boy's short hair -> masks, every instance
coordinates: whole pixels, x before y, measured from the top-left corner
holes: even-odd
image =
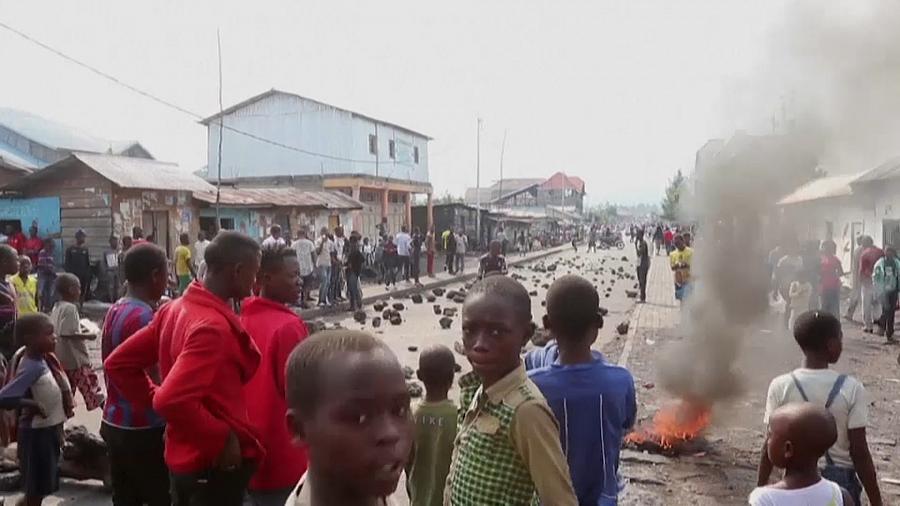
[[[250,237],[242,233],[231,231],[221,231],[210,243],[207,247],[204,254],[204,258],[209,270],[217,270],[228,265],[234,265],[246,261],[251,257],[259,253],[260,249],[260,245]]]
[[[420,380],[425,384],[426,388],[438,388],[451,386],[454,378],[456,362],[453,353],[448,347],[441,345],[432,345],[423,350],[419,358],[419,364],[418,375]]]
[[[305,416],[310,415],[318,408],[322,387],[321,381],[322,369],[331,358],[346,353],[366,353],[378,350],[383,350],[388,353],[392,353],[384,342],[365,332],[340,329],[319,332],[308,338],[296,347],[288,358],[286,370],[286,397],[289,407],[296,409]]]
[[[576,275],[566,275],[553,282],[546,295],[546,307],[548,319],[555,337],[559,339],[572,338],[580,338],[591,326],[602,325],[603,320],[599,313],[599,295],[595,287],[585,279]]]
[[[67,290],[81,283],[78,277],[71,273],[60,273],[56,279],[54,285],[57,293],[62,293]]]
[[[519,315],[524,319],[532,320],[531,305],[531,298],[528,294],[527,289],[520,283],[511,277],[505,276],[487,276],[478,282],[468,291],[469,295],[478,294],[483,294],[487,296],[498,296],[508,300]]]
[[[282,268],[284,264],[284,259],[290,257],[297,258],[296,250],[285,245],[276,243],[262,248],[260,271],[262,273],[269,273],[276,272]]]
[[[26,338],[37,334],[43,325],[52,325],[51,321],[47,315],[42,313],[32,313],[20,317],[16,320],[14,334],[15,341],[19,347],[27,345]]]
[[[135,284],[141,284],[150,281],[152,275],[155,270],[165,269],[167,265],[167,257],[165,252],[157,245],[150,243],[141,243],[130,248],[126,253],[123,260],[123,267],[126,280],[130,283]]]
[[[805,312],[798,316],[795,322],[793,331],[795,339],[802,350],[807,351],[824,351],[828,340],[838,338],[841,334],[841,323],[836,317],[826,312],[816,310]]]
[[[15,258],[18,260],[19,255],[17,251],[12,247],[7,244],[0,244],[0,259],[7,258]]]

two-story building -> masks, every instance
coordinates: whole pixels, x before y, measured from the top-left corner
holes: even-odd
[[[466,204],[475,204],[492,209],[529,209],[535,212],[542,212],[548,207],[579,215],[583,214],[585,191],[585,182],[577,176],[569,176],[562,172],[557,172],[549,178],[524,178],[504,179],[496,182],[488,187],[480,189],[470,188],[466,190]]]
[[[240,184],[243,188],[281,186],[285,185],[343,191],[363,204],[363,209],[351,212],[351,223],[340,223],[346,228],[359,231],[365,236],[375,236],[377,224],[386,218],[389,230],[395,231],[412,221],[411,206],[413,195],[426,194],[431,202],[432,187],[429,181],[428,154],[428,136],[405,127],[298,95],[273,89],[248,99],[202,121],[208,128],[208,180]]]

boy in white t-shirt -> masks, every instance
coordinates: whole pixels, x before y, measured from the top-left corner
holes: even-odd
[[[785,470],[784,479],[772,485],[756,488],[749,496],[750,506],[856,506],[848,492],[835,483],[821,477],[818,467],[818,461],[837,440],[837,429],[834,416],[823,406],[805,402],[788,404],[777,409],[771,414],[769,421],[766,453],[773,464]]]
[[[824,477],[837,483],[848,491],[856,504],[860,504],[861,493],[864,488],[872,506],[881,506],[882,502],[875,469],[866,438],[866,429],[868,421],[868,397],[862,384],[854,378],[829,369],[829,365],[837,362],[842,352],[842,333],[840,321],[833,315],[819,311],[808,311],[797,317],[793,330],[795,338],[805,357],[801,368],[773,379],[768,390],[764,423],[770,425],[772,416],[775,410],[790,403],[810,402],[826,408],[835,417],[837,429],[836,442],[824,454],[822,473]],[[758,487],[768,484],[773,465],[766,450],[764,446],[758,474]]]

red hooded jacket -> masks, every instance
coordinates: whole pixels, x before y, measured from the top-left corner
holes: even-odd
[[[171,471],[177,474],[190,474],[211,468],[224,447],[229,433],[233,431],[239,440],[243,458],[260,461],[264,451],[250,422],[243,389],[257,370],[261,354],[228,304],[204,288],[202,284],[193,282],[182,297],[162,307],[148,326],[136,333],[113,351],[104,363],[106,373],[124,396],[134,404],[152,408],[167,421],[165,459]],[[161,386],[155,386],[145,371],[158,362],[162,380]]]
[[[262,357],[259,370],[244,390],[251,422],[260,437],[266,453],[249,485],[250,490],[260,491],[284,489],[295,486],[307,469],[307,453],[305,448],[297,446],[288,430],[285,415],[288,408],[285,395],[285,376],[287,360],[293,349],[308,336],[308,331],[303,321],[292,311],[282,304],[260,297],[250,297],[243,302],[240,320],[260,350]]]

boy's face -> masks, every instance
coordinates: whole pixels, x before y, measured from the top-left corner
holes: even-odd
[[[168,287],[168,269],[165,265],[160,268],[153,271],[150,278],[151,282],[149,297],[153,300],[160,300]]]
[[[273,272],[266,273],[261,276],[266,296],[277,301],[288,304],[293,304],[298,300],[302,286],[301,283],[299,260],[295,257],[284,257],[282,260],[283,264]]]
[[[109,240],[109,244],[110,248],[114,250],[118,249],[119,243],[118,238],[110,238]]]
[[[49,353],[54,352],[57,340],[55,333],[54,327],[50,321],[48,320],[41,328],[37,335],[33,336],[30,346],[36,351],[43,353]]]
[[[499,297],[491,297],[483,293],[476,293],[468,297],[463,305],[462,318],[463,342],[466,355],[473,368],[486,384],[492,384],[503,377],[520,365],[520,351],[531,335],[531,322],[526,320],[506,301]]]
[[[315,413],[299,413],[289,410],[288,417],[289,424],[296,434],[308,444],[310,465],[335,486],[353,487],[359,497],[384,497],[393,493],[409,456],[413,437],[413,425],[410,413],[410,400],[402,370],[394,357],[383,349],[362,353],[357,352],[338,354],[322,370],[320,401]]]
[[[843,336],[842,331],[837,337],[830,339],[826,342],[826,351],[829,363],[832,364],[837,363],[842,353],[843,349]]]
[[[26,276],[31,273],[32,265],[31,260],[27,257],[25,257],[19,261],[19,273],[24,276]]]
[[[69,301],[78,300],[81,294],[81,285],[80,280],[75,280],[68,288],[65,292],[66,299]]]
[[[231,291],[232,298],[240,300],[249,296],[253,293],[253,289],[260,266],[260,254],[258,251],[256,254],[244,261],[234,265],[232,273],[232,284]]]
[[[19,261],[17,256],[12,252],[4,252],[4,254],[0,260],[0,268],[2,268],[2,274],[9,275],[16,274],[19,270]]]

